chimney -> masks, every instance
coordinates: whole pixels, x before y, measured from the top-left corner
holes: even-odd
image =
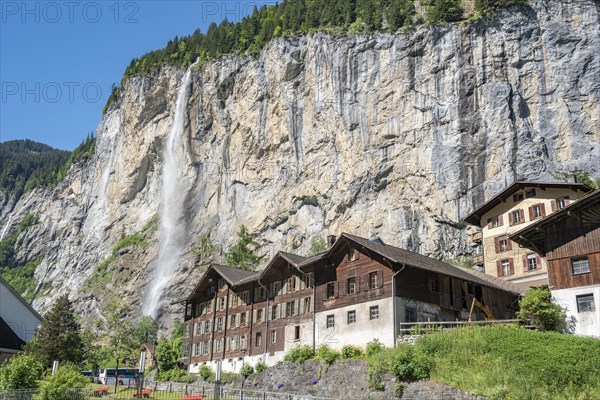
[[[570,183],[578,183],[577,180],[577,176],[574,174],[572,174],[567,177],[567,182]]]
[[[328,235],[327,238],[327,248],[331,248],[332,247],[336,240],[336,236],[334,235]]]

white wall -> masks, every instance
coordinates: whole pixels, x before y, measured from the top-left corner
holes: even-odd
[[[14,294],[3,281],[0,281],[0,316],[23,341],[27,342],[33,338],[36,330],[41,322],[41,320],[17,297]]]
[[[591,336],[600,338],[600,285],[594,285],[582,287],[556,290],[552,290],[552,295],[556,303],[566,308],[568,317],[574,316],[577,320],[575,334],[585,336]],[[595,311],[585,312],[578,313],[576,295],[594,294]]]

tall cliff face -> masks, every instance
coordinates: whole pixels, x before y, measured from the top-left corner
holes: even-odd
[[[600,5],[596,0],[535,1],[527,11],[506,10],[493,19],[460,26],[424,28],[399,34],[333,38],[324,34],[272,41],[257,58],[226,56],[193,71],[179,165],[186,190],[182,214],[187,239],[185,252],[170,283],[161,322],[167,326],[181,306],[169,304],[187,296],[200,272],[195,267],[199,234],[211,228],[211,241],[226,248],[233,243],[236,229],[242,223],[252,232],[266,257],[280,249],[305,253],[311,237],[343,231],[363,236],[379,235],[383,241],[436,257],[468,254],[472,248],[460,219],[515,179],[556,180],[561,174],[581,168],[597,178],[600,174]],[[42,222],[18,237],[18,258],[22,261],[44,257],[36,272],[38,291],[34,305],[44,311],[58,294],[69,293],[81,312],[93,319],[107,298],[118,297],[139,312],[146,287],[156,267],[159,233],[148,223],[160,208],[162,149],[173,121],[176,93],[184,72],[167,66],[151,76],[132,78],[98,125],[96,155],[89,161],[72,167],[67,178],[55,191],[33,191],[13,205],[6,199],[0,213],[0,223],[12,230],[27,212],[38,214]],[[144,243],[111,249],[121,236],[143,231]],[[96,266],[112,252],[113,256],[99,270]]]

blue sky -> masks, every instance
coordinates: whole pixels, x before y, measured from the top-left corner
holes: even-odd
[[[203,33],[212,21],[219,22],[226,17],[230,20],[237,21],[252,11],[254,5],[273,4],[273,1],[209,1],[199,0],[177,1],[21,1],[0,0],[0,141],[27,138],[48,144],[56,148],[73,150],[89,132],[94,131],[101,117],[101,111],[109,95],[111,84],[118,82],[130,60],[152,50],[164,47],[172,37],[187,35],[199,28]]]

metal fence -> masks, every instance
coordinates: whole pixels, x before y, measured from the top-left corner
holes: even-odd
[[[160,400],[329,400],[329,399],[308,394],[307,395],[281,392],[271,392],[251,390],[236,388],[221,388],[217,391],[212,387],[186,385],[184,390],[155,390],[151,386],[140,391],[133,388],[118,388],[103,386],[83,388],[65,389],[61,397],[65,400],[93,400],[97,399],[130,400],[134,398],[144,398]],[[43,397],[40,391],[31,389],[32,390],[21,390],[0,392],[0,400],[32,400]]]
[[[418,336],[433,332],[467,326],[480,325],[510,325],[517,324],[529,329],[536,328],[527,322],[529,321],[517,319],[511,319],[509,320],[494,320],[472,321],[447,321],[419,322],[399,323],[399,328],[398,332],[399,336],[409,335]]]

